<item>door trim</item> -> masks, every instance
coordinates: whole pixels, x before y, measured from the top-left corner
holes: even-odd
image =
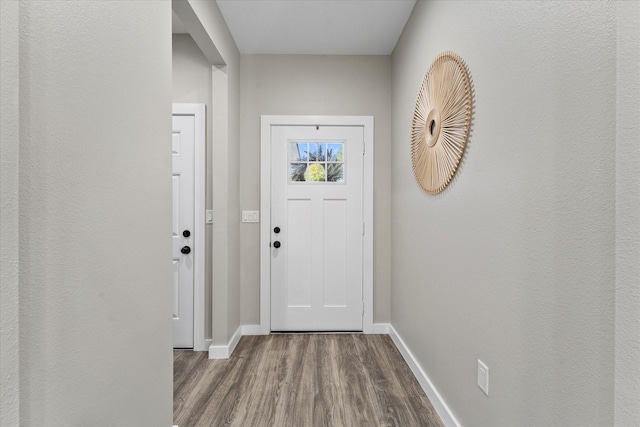
[[[205,293],[204,289],[205,275],[205,209],[206,195],[205,191],[206,185],[205,179],[206,167],[206,109],[205,104],[172,103],[172,115],[183,115],[194,116],[195,121],[194,162],[194,228],[193,232],[194,288],[193,315],[194,328],[193,351],[207,351],[209,346],[205,336]]]
[[[271,288],[270,283],[271,271],[270,244],[271,204],[271,126],[359,126],[363,128],[364,141],[363,176],[363,219],[364,225],[363,248],[363,333],[373,333],[373,198],[374,120],[373,116],[316,116],[262,115],[261,120],[261,194],[260,209],[261,213],[260,230],[260,328],[261,334],[269,334],[271,330]]]

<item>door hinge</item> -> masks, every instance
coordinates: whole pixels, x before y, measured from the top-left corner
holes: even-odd
[[[365,308],[364,302],[362,305],[362,315],[364,316],[365,311],[364,307]]]
[[[365,224],[363,221],[362,226],[362,235],[365,235]]]
[[[363,140],[362,144],[363,148],[362,153],[364,157],[366,150],[366,144],[364,140]]]

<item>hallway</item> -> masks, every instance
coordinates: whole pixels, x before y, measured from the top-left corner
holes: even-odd
[[[227,360],[209,360],[206,353],[180,350],[174,350],[174,424],[182,427],[205,426],[368,426],[443,426],[442,422],[400,354],[389,337],[384,335],[340,334],[275,334],[264,336],[246,336],[241,339],[232,357]]]
[[[163,1],[53,0],[1,0],[0,5],[0,426],[154,427],[208,425],[425,425],[430,409],[400,357],[404,358],[445,426],[640,426],[640,116],[640,0],[591,1],[301,0],[181,0]],[[373,215],[361,227],[373,244],[373,292],[363,308],[371,313],[371,331],[389,334],[401,355],[381,336],[260,336],[271,332],[266,267],[260,254],[268,243],[261,228],[276,230],[264,208],[261,116],[374,116],[374,142],[362,150],[373,157]],[[205,360],[206,353],[173,353],[171,325],[175,307],[172,231],[173,227],[173,150],[172,103],[206,104],[204,173],[196,182],[205,188],[204,206],[197,211],[205,249],[188,248],[206,260],[197,270],[205,289],[194,300],[194,345],[226,360]],[[410,156],[417,92],[436,57],[452,51],[466,62],[472,83],[471,127],[457,173],[445,191],[431,196],[420,188]],[[389,27],[390,12],[407,2],[406,20],[382,51],[365,50],[362,46],[385,47],[377,37]],[[256,42],[277,35],[267,50],[250,49],[232,30],[233,16]],[[173,14],[183,23],[186,33],[172,34]],[[353,18],[368,17],[370,11],[382,20],[356,25]],[[178,367],[174,418],[174,360]],[[327,48],[306,42],[313,33]],[[348,39],[364,42],[345,52]],[[226,16],[235,7],[250,9]]]

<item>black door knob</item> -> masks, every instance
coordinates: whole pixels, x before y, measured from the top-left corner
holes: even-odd
[[[281,230],[280,227],[278,227],[276,226],[273,231],[274,231],[275,235],[276,234],[280,233]]]
[[[276,249],[281,247],[281,243],[279,241],[275,241],[273,244],[273,245]]]
[[[190,236],[191,234],[189,230],[184,230],[183,233],[182,233],[185,238],[191,237]]]
[[[189,246],[185,246],[181,248],[181,253],[184,254],[189,254],[191,252],[191,248]]]

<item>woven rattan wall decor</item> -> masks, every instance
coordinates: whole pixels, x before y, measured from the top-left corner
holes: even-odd
[[[424,77],[417,96],[412,124],[411,141],[411,157],[413,172],[417,183],[426,193],[437,194],[447,186],[456,172],[465,148],[471,122],[472,98],[470,80],[466,65],[459,56],[451,52],[444,52],[436,57]]]

